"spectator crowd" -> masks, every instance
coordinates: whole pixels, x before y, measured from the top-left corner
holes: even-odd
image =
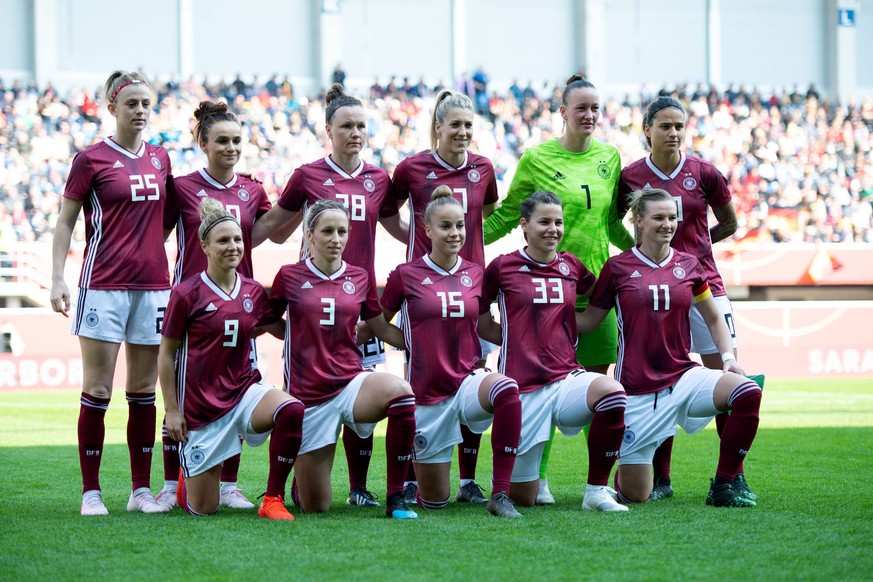
[[[776,242],[873,242],[873,97],[842,104],[823,100],[815,88],[786,90],[770,94],[731,85],[726,89],[680,86],[604,102],[598,138],[619,148],[625,165],[647,154],[641,121],[646,104],[660,93],[678,97],[688,112],[686,150],[713,162],[729,179],[739,220],[738,239],[755,232]],[[52,86],[0,82],[0,244],[18,241],[50,241],[72,156],[113,131],[113,120],[104,109],[99,88],[59,92]],[[290,82],[275,75],[262,83],[250,84],[238,77],[231,82],[159,82],[154,88],[156,100],[148,136],[169,151],[176,177],[205,166],[205,158],[191,136],[192,113],[202,99],[225,99],[242,122],[245,145],[238,171],[255,174],[275,201],[295,168],[327,154],[323,100],[298,96]],[[473,149],[493,160],[501,193],[505,192],[523,150],[561,134],[560,86],[522,87],[515,81],[504,94],[487,90],[488,78],[481,69],[472,76],[460,78],[457,88],[469,92],[478,112]],[[429,116],[438,87],[392,78],[387,83],[373,82],[368,94],[369,149],[364,158],[390,172],[403,158],[428,147]]]

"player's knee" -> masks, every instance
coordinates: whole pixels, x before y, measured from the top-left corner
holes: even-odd
[[[407,382],[399,378],[395,378],[389,385],[389,395],[391,399],[409,395],[413,393],[411,385]]]

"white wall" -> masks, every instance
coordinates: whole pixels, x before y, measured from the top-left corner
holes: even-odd
[[[873,93],[873,0],[860,0],[860,7],[856,14],[857,64],[857,84],[860,90],[868,95]]]
[[[2,8],[2,17],[0,17],[0,76],[7,78],[28,77],[34,66],[33,48],[34,44],[33,35],[33,9],[31,0],[4,0]]]

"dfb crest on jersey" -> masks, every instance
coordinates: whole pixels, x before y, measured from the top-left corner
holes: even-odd
[[[366,191],[369,192],[374,192],[375,188],[375,184],[373,180],[367,177],[364,181],[363,185]]]
[[[354,294],[356,290],[356,288],[355,284],[351,281],[348,280],[343,283],[342,288],[344,292],[350,295]]]
[[[250,199],[250,195],[245,189],[241,188],[237,193],[240,200],[244,202],[246,202]]]
[[[609,167],[605,162],[601,162],[597,167],[597,171],[599,175],[602,179],[609,179],[611,175],[611,171]]]
[[[685,189],[690,191],[697,187],[697,180],[693,177],[689,176],[684,179],[682,184]]]
[[[475,169],[470,169],[468,173],[468,178],[471,182],[476,183],[480,181],[481,177],[480,173]]]
[[[160,161],[157,157],[153,156],[151,158],[151,162],[154,167],[159,170],[163,169],[162,168],[162,165]]]
[[[627,445],[631,444],[635,441],[636,437],[635,433],[631,429],[626,429],[623,436],[623,443]]]
[[[680,266],[675,266],[672,272],[674,276],[678,279],[682,279],[685,278],[686,274],[685,270]]]
[[[96,328],[99,322],[98,314],[92,311],[87,314],[85,318],[85,322],[88,327],[92,328]]]
[[[253,311],[254,305],[252,299],[248,297],[246,297],[243,302],[243,308],[247,313],[251,313]]]
[[[460,279],[461,284],[465,287],[469,288],[472,287],[473,283],[472,279],[467,275],[463,275]]]
[[[563,261],[559,263],[559,270],[564,276],[569,275],[570,271],[570,270],[569,266]]]
[[[193,464],[198,465],[204,462],[205,458],[205,454],[200,448],[193,450],[190,456],[191,462]]]

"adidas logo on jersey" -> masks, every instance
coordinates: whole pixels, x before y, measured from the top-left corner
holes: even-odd
[[[116,161],[113,166],[114,169],[123,168],[124,166],[120,161]]]
[[[530,272],[530,270],[528,266],[527,265],[523,265],[519,268],[519,272]]]
[[[314,288],[308,280],[301,286],[301,289],[309,289]]]
[[[557,173],[553,176],[553,180],[560,181],[561,181],[565,180],[565,176],[560,172],[555,172]]]
[[[646,183],[643,188],[643,190],[651,190],[652,188],[652,186],[648,183]]]
[[[218,310],[217,309],[217,308],[214,304],[210,302],[210,303],[205,309],[206,312],[210,312]]]
[[[430,180],[434,180],[437,179],[437,174],[436,176],[435,172],[431,171],[426,177],[426,179]]]
[[[423,285],[431,285],[433,284],[432,280],[428,277],[427,277],[420,283]]]
[[[204,189],[202,189],[198,192],[197,192],[196,196],[201,197],[206,197],[207,195],[207,194]]]
[[[334,184],[330,178],[328,178],[323,184],[323,186],[334,186]]]
[[[630,278],[638,278],[642,276],[636,269],[630,276]]]

